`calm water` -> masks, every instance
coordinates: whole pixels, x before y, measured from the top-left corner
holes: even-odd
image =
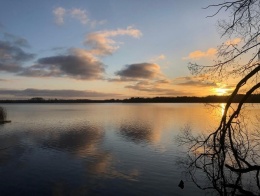
[[[212,130],[217,123],[222,110],[206,107],[202,104],[34,104],[3,104],[8,112],[8,119],[12,120],[11,124],[0,125],[0,195],[200,195],[205,194],[190,182],[185,180],[185,176],[176,162],[180,156],[184,156],[180,147],[178,147],[174,139],[179,132],[186,124],[190,124],[194,130]],[[178,187],[178,183],[182,179],[186,182],[183,190]]]

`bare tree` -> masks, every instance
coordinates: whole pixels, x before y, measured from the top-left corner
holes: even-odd
[[[210,17],[214,17],[223,11],[230,13],[230,18],[219,21],[219,27],[222,32],[222,36],[230,40],[223,43],[218,49],[217,61],[210,65],[200,65],[196,63],[190,63],[189,68],[192,74],[207,74],[220,78],[234,76],[240,79],[227,102],[219,125],[216,130],[207,135],[200,135],[194,136],[188,126],[183,130],[183,134],[179,136],[178,141],[182,144],[188,144],[188,162],[186,159],[187,168],[190,175],[197,186],[203,189],[215,189],[221,195],[235,195],[239,194],[250,195],[260,195],[260,181],[259,177],[260,167],[260,153],[259,132],[252,129],[259,127],[249,124],[241,115],[241,111],[245,103],[249,97],[260,89],[260,84],[258,80],[260,66],[260,0],[232,0],[208,6],[207,8],[215,8],[216,12]],[[210,182],[208,186],[202,186],[196,179],[196,173],[203,173]],[[232,103],[237,94],[243,92],[244,96],[240,102],[234,106]],[[235,38],[240,41],[232,41]]]

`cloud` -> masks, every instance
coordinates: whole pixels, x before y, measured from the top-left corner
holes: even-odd
[[[156,78],[162,76],[162,74],[160,70],[160,66],[156,64],[148,63],[141,63],[137,64],[132,64],[125,66],[127,67],[115,73],[118,76],[129,78],[133,78],[150,79]]]
[[[34,65],[25,68],[21,70],[16,70],[17,73],[19,71],[18,75],[34,77],[66,77],[85,80],[104,79],[103,77],[104,71],[105,73],[104,65],[97,57],[100,55],[111,54],[118,47],[114,45],[116,42],[110,38],[120,35],[126,35],[134,37],[138,37],[141,36],[141,32],[139,30],[132,27],[129,27],[125,29],[118,29],[114,31],[102,31],[89,34],[85,43],[90,45],[91,49],[87,50],[75,48],[68,49],[67,53],[65,54],[56,55],[38,59]],[[79,10],[74,10],[74,12],[80,14]]]
[[[67,55],[60,55],[47,57],[38,59],[36,64],[23,70],[23,72],[19,74],[24,76],[41,77],[68,77],[76,79],[90,80],[97,79],[101,79],[104,72],[104,67],[103,63],[98,60],[92,55],[88,52],[84,50],[75,48],[69,50]]]
[[[83,25],[90,24],[91,27],[95,27],[98,25],[102,25],[107,21],[103,20],[99,21],[95,20],[90,20],[87,14],[86,10],[78,8],[68,9],[66,9],[62,7],[58,7],[53,10],[54,20],[57,25],[64,25],[65,21],[65,17],[70,18],[76,19],[78,21]]]
[[[186,76],[188,77],[180,77],[175,79],[174,82],[175,85],[185,86],[189,86],[204,87],[215,87],[216,85],[216,83],[212,81],[208,80],[203,77],[198,76],[194,77]]]
[[[28,46],[28,44],[27,40],[15,36],[7,33],[6,34],[5,32],[4,37],[5,40],[0,40],[0,71],[4,71],[14,73],[21,71],[23,68],[21,67],[22,63],[33,59],[35,55],[30,53],[25,52],[22,47]]]
[[[0,40],[0,72],[3,71],[7,72],[14,73],[21,76],[36,77],[66,77],[85,80],[104,79],[103,77],[104,71],[105,73],[104,64],[97,58],[99,54],[104,53],[103,51],[96,53],[96,51],[103,49],[97,48],[101,45],[93,45],[92,44],[93,48],[89,50],[74,48],[67,49],[66,53],[46,57],[38,59],[33,65],[25,67],[22,66],[22,64],[28,61],[33,59],[35,55],[24,51],[23,47],[29,47],[29,44],[26,39],[15,36],[11,34],[5,33],[3,37],[4,37],[4,41]],[[129,27],[125,29],[118,29],[114,31],[106,31],[98,32],[97,34],[104,38],[107,42],[111,41],[110,37],[114,37],[120,35],[128,35],[133,37],[137,37],[141,36],[141,32],[139,30],[132,27]],[[98,39],[92,39],[93,43],[96,41],[96,43],[100,43]],[[59,9],[54,13],[59,13]],[[114,39],[112,43],[116,43]],[[65,49],[63,48],[55,48],[58,49]]]
[[[232,45],[236,45],[240,43],[242,41],[241,38],[234,38],[236,39],[226,41],[225,44],[225,45],[229,45],[227,46]]]
[[[53,13],[55,17],[55,23],[59,25],[63,25],[64,23],[64,19],[66,12],[67,11],[63,8],[61,7],[57,7],[59,8],[55,8],[53,11]]]
[[[1,41],[0,39],[0,56],[2,64],[4,62],[23,62],[29,60],[31,60],[34,56],[35,55],[31,54],[25,52],[19,47],[14,43],[7,42],[5,41]]]
[[[108,78],[107,81],[110,82],[133,82],[138,81],[136,79],[132,78],[121,77],[119,78]]]
[[[96,20],[94,20],[90,22],[90,26],[93,28],[94,28],[99,25],[103,25],[108,21],[104,20],[98,21]]]
[[[66,47],[54,47],[50,50],[55,51],[61,51],[67,49]]]
[[[88,23],[89,20],[87,16],[86,11],[81,9],[75,8],[71,10],[70,9],[70,13],[73,18],[75,18],[80,21],[80,23],[84,24],[84,25]]]
[[[197,60],[201,58],[210,57],[215,56],[213,55],[217,54],[217,49],[213,48],[209,48],[208,50],[204,52],[200,50],[195,50],[197,51],[192,52],[187,56],[189,57],[185,57],[182,59],[186,60],[189,59],[197,59]]]
[[[26,48],[30,47],[30,46],[27,40],[24,38],[18,36],[12,35],[14,34],[6,33],[6,32],[2,35],[4,35],[4,40],[11,42],[12,42],[12,44],[18,47],[28,47]]]
[[[13,96],[19,98],[37,97],[52,98],[65,98],[63,97],[70,98],[91,98],[95,97],[97,98],[112,97],[116,97],[120,96],[120,94],[114,93],[105,93],[93,91],[70,90],[59,90],[39,89],[30,89],[20,90],[4,89],[0,89],[0,92],[1,96]]]
[[[163,54],[156,56],[150,59],[151,62],[155,62],[163,60],[167,59],[165,58],[167,57]]]
[[[126,88],[133,89],[135,90],[148,92],[152,92],[156,91],[158,93],[162,91],[162,89],[154,88],[154,86],[151,82],[147,81],[140,81],[133,85],[128,85],[124,87]]]
[[[12,73],[16,73],[22,70],[22,67],[18,65],[14,65],[16,64],[12,65],[12,64],[8,65],[0,63],[0,72],[3,71]]]
[[[140,81],[135,84],[125,86],[125,88],[127,88],[139,91],[146,92],[147,92],[154,96],[154,95],[159,96],[173,96],[182,95],[186,95],[191,94],[184,91],[174,90],[174,88],[171,84],[171,81],[167,80],[163,80],[149,81],[145,80],[147,81]]]
[[[131,37],[138,38],[142,36],[142,35],[141,31],[131,26],[129,26],[125,29],[121,29],[106,31],[100,31],[91,33],[87,35],[85,40],[84,43],[87,46],[91,46],[92,49],[91,52],[96,55],[110,55],[116,50],[119,48],[119,44],[113,39],[112,40],[113,37],[126,35]]]

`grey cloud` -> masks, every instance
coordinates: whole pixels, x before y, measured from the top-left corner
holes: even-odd
[[[146,82],[138,78],[121,77],[120,77],[118,78],[108,78],[107,81],[110,82],[139,82],[143,83]],[[154,84],[157,85],[171,84],[171,81],[167,79],[158,79],[160,80],[156,80],[155,79]]]
[[[212,82],[207,83],[209,82],[198,81],[195,81],[189,80],[191,81],[188,81],[176,84],[176,85],[191,86],[199,86],[203,87],[210,86],[208,87],[212,86],[216,86],[216,84]]]
[[[101,79],[104,72],[104,67],[103,63],[97,60],[93,59],[93,57],[89,56],[84,56],[75,54],[72,54],[68,55],[62,55],[54,56],[38,59],[37,64],[30,67],[24,70],[20,75],[26,76],[39,77],[69,77],[79,79],[91,80],[92,79]]]
[[[125,69],[123,69],[115,73],[117,76],[133,78],[151,79],[157,77],[161,75],[160,68],[160,66],[156,64],[148,63],[140,63],[138,64],[133,64],[127,65]]]
[[[133,78],[129,78],[121,77],[119,78],[108,78],[107,81],[110,82],[132,82],[137,81],[137,80]]]
[[[21,71],[23,72],[18,73],[17,75],[32,77],[57,77],[59,75],[60,78],[62,73],[57,70],[50,70],[40,69],[40,66],[36,65],[35,65],[27,68],[25,68]]]
[[[65,47],[54,47],[50,50],[54,51],[58,51],[68,49]]]
[[[15,45],[19,47],[30,47],[30,46],[27,40],[24,38],[18,36],[12,35],[14,34],[6,33],[5,31],[4,35],[4,39],[7,41],[10,41],[11,42]]]
[[[161,80],[157,80],[154,82],[158,85],[163,84],[171,84],[171,80],[167,79],[159,79]]]
[[[159,84],[160,82],[160,80],[159,79],[159,83],[156,80],[155,82],[141,81],[133,85],[128,85],[124,87],[127,88],[139,91],[148,92],[152,94],[152,95],[169,96],[187,95],[189,94],[189,95],[191,94],[184,91],[177,91],[171,88],[161,88]]]
[[[122,77],[118,77],[120,78],[108,78],[107,81],[110,82],[139,82],[137,81],[141,82],[139,81],[145,82],[138,78]],[[153,82],[157,85],[164,84],[171,84],[171,81],[167,79],[162,79],[158,80],[156,80]]]
[[[60,90],[40,89],[30,89],[20,90],[4,89],[0,89],[0,94],[2,95],[18,97],[44,97],[67,98],[83,98],[98,97],[102,98],[107,97],[113,97],[120,96],[120,94],[112,93],[104,93],[93,91],[70,90]]]
[[[139,83],[135,85],[128,85],[124,87],[126,88],[133,89],[135,90],[147,92],[152,92],[156,93],[169,92],[169,89],[161,89],[157,87],[150,87],[142,85],[140,85]]]
[[[1,59],[0,61],[0,71],[5,71],[7,72],[16,73],[22,70],[22,67],[20,65],[14,64],[7,64],[1,63]]]
[[[179,77],[181,78],[176,78],[176,85],[186,86],[190,86],[207,87],[212,87],[217,86],[215,82],[207,80],[203,80],[202,78],[183,77]]]
[[[3,63],[18,62],[24,62],[28,60],[31,60],[34,56],[34,54],[26,53],[21,47],[17,46],[17,44],[6,41],[0,41],[0,56],[1,60]]]
[[[34,58],[34,54],[29,53],[25,52],[22,48],[24,44],[25,46],[27,42],[28,41],[20,39],[16,38],[18,39],[12,42],[8,41],[4,41],[0,40],[0,71],[4,71],[14,73],[16,73],[22,70],[21,64],[25,62]],[[10,34],[6,34],[6,36],[13,36]]]

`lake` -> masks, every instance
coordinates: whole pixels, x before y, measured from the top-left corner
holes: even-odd
[[[180,157],[185,156],[183,148],[177,145],[175,138],[183,127],[188,124],[196,131],[207,131],[214,130],[217,125],[224,108],[224,104],[217,104],[217,108],[200,104],[122,104],[118,103],[110,104],[2,104],[7,110],[8,118],[12,123],[0,125],[0,195],[204,195],[203,191],[199,190],[193,183],[187,180],[180,166],[176,163]],[[185,189],[180,189],[178,185],[181,179],[185,182]],[[259,106],[252,109],[253,113],[259,113]]]

